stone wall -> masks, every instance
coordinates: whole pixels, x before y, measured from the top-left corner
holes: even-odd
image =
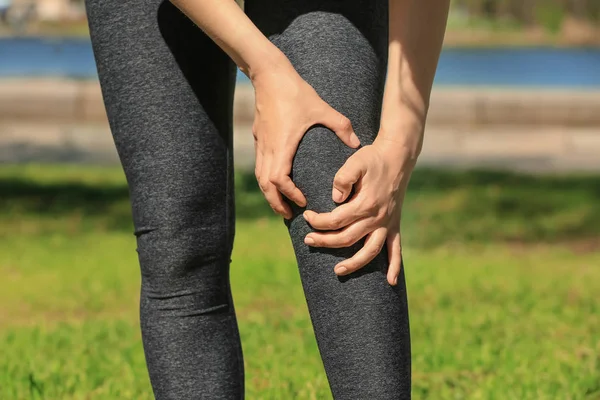
[[[561,127],[600,127],[600,91],[548,90],[482,88],[437,88],[433,90],[428,125],[451,126],[528,125]],[[0,81],[0,119],[93,122],[101,122],[106,120],[100,89],[97,81],[62,79],[14,79]],[[234,117],[236,124],[244,125],[252,123],[254,94],[251,86],[239,85],[236,92]]]

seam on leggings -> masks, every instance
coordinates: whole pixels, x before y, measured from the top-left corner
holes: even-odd
[[[196,225],[181,227],[174,227],[171,225],[165,225],[143,226],[136,228],[133,233],[135,236],[139,236],[157,231],[172,232],[179,232],[185,230],[215,231],[219,233],[223,232],[224,229],[227,229],[227,223],[225,226],[212,224],[211,226]]]

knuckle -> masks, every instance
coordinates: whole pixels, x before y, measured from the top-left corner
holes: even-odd
[[[275,174],[271,174],[273,175],[269,176],[269,182],[275,185],[275,186],[279,186],[282,180],[280,176]]]
[[[283,213],[285,211],[283,206],[278,202],[272,201],[273,200],[269,201],[270,205],[274,212],[275,212],[279,214]]]
[[[338,215],[332,215],[328,225],[329,228],[332,228],[340,226],[341,222],[342,222],[340,216]]]
[[[359,207],[356,212],[359,217],[372,219],[376,217],[376,213],[375,213],[370,210],[365,208]],[[371,222],[377,222],[377,220],[373,221],[371,220]]]
[[[386,209],[378,209],[376,210],[375,211],[377,220],[383,224],[384,222],[386,226],[387,224],[387,222],[385,222],[390,220],[390,216]]]
[[[358,204],[357,209],[357,214],[363,217],[367,217],[373,220],[375,221],[373,222],[378,222],[378,214],[377,210],[373,207],[370,200],[368,202],[364,202],[364,201]]]
[[[378,205],[376,200],[374,199],[365,199],[363,203],[363,208],[372,214],[377,214],[378,209]]]
[[[372,246],[367,250],[367,254],[369,258],[373,258],[377,256],[379,254],[380,250],[381,249],[377,246]]]
[[[280,206],[276,206],[275,209],[276,212],[281,215],[285,214],[285,210],[284,208]]]
[[[378,206],[373,207],[373,206],[369,207],[365,208],[366,215],[373,219],[374,225],[378,227],[382,225],[382,224],[386,219],[386,214],[385,210],[381,210]]]
[[[334,178],[334,184],[339,186],[343,186],[348,180],[346,173],[342,171],[341,171],[337,173]]]
[[[353,238],[350,234],[346,233],[342,233],[341,236],[340,241],[343,246],[347,247],[351,246],[354,242]]]
[[[340,122],[340,129],[345,130],[350,130],[352,127],[351,121],[347,117],[343,116],[342,115]]]
[[[261,190],[261,191],[266,192],[269,188],[269,183],[267,180],[263,179],[259,179],[259,186]]]

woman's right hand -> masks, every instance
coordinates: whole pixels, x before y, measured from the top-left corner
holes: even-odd
[[[275,66],[250,76],[255,92],[255,116],[252,130],[254,134],[256,158],[255,174],[261,190],[273,210],[287,219],[292,217],[291,207],[283,200],[282,194],[302,208],[306,205],[306,199],[290,178],[292,163],[300,141],[306,132],[314,125],[322,125],[330,129],[348,146],[356,149],[361,143],[354,132],[349,119],[338,112],[326,103],[308,83],[304,81],[286,58]]]
[[[231,57],[236,64],[251,80],[255,89],[256,108],[253,129],[256,152],[256,175],[261,189],[274,211],[286,218],[291,218],[292,214],[289,205],[283,201],[282,194],[301,207],[306,206],[306,199],[289,177],[292,166],[292,161],[300,141],[308,129],[315,125],[320,124],[330,128],[348,146],[355,148],[360,145],[358,138],[354,133],[349,120],[336,111],[320,98],[313,88],[301,78],[287,58],[252,22],[238,5],[233,1],[207,0],[200,1],[182,0],[170,0],[195,23]]]

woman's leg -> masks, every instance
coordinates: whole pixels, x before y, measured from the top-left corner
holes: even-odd
[[[129,184],[142,279],[141,298],[141,321],[144,350],[154,392],[157,399],[243,399],[243,365],[241,348],[229,282],[229,265],[234,232],[232,153],[232,103],[235,69],[228,57],[167,0],[88,0],[87,5],[92,41],[108,116],[119,155]]]
[[[387,254],[386,249],[372,262],[359,272],[344,278],[337,278],[332,269],[339,261],[353,255],[363,243],[344,249],[313,249],[303,243],[303,237],[312,230],[296,207],[295,216],[288,224],[317,340],[334,398],[352,400],[361,399],[384,400],[410,398],[410,346],[407,303],[404,276],[400,276],[398,286],[392,287],[386,282]],[[246,0],[246,11],[257,24],[289,58],[302,77],[313,86],[322,97],[337,110],[349,117],[363,145],[372,143],[378,131],[387,56],[388,0]],[[333,177],[353,151],[342,143],[331,131],[321,127],[316,127],[308,131],[300,145],[293,164],[292,179],[307,197],[308,208],[320,212],[331,211],[335,206],[331,196]]]

